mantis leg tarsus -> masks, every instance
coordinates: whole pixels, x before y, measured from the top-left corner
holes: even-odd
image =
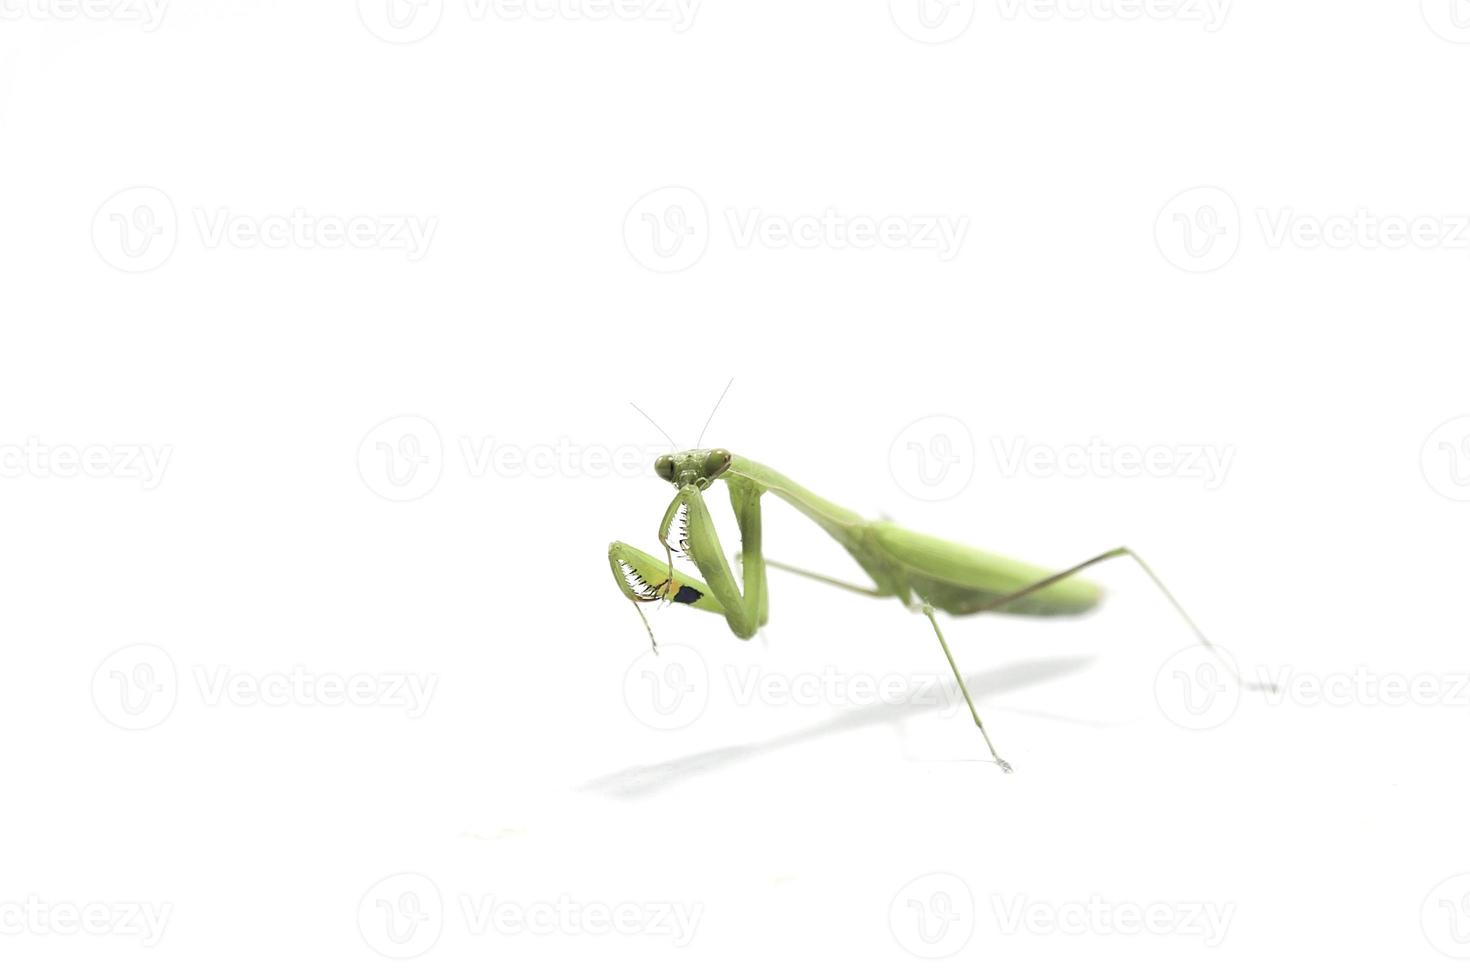
[[[934,608],[926,600],[920,609],[930,622],[939,641],[968,706],[973,719],[993,757],[993,762],[1005,773],[1012,773],[1013,769],[1009,763],[999,756],[974,705],[962,675],[952,655],[936,617]]]
[[[1258,692],[1275,693],[1277,688],[1274,682],[1258,682],[1246,681],[1240,674],[1231,660],[1221,654],[1220,650],[1210,641],[1164,583],[1143,559],[1129,548],[1117,548],[1108,553],[1108,557],[1126,556],[1131,557],[1157,587],[1185,622],[1201,644],[1224,666],[1242,688]]]
[[[653,652],[658,655],[659,649],[656,639],[646,615],[643,611],[639,602],[634,601],[633,605],[648,634]]]

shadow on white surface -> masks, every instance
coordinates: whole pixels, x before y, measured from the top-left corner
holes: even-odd
[[[695,777],[735,763],[752,760],[811,740],[880,724],[891,724],[945,708],[944,700],[934,704],[912,703],[878,703],[854,707],[822,722],[757,741],[721,747],[673,758],[664,762],[631,766],[590,780],[578,788],[611,797],[630,799],[655,794]],[[1020,663],[966,675],[965,682],[971,690],[988,696],[1013,691],[1078,672],[1091,663],[1092,657],[1070,657]],[[1047,719],[1106,728],[1105,723],[1055,714],[1023,711]],[[957,689],[950,688],[954,698],[960,697]]]

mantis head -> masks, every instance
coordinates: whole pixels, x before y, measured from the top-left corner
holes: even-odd
[[[689,487],[702,491],[707,488],[729,468],[733,457],[728,451],[721,449],[708,449],[661,455],[655,462],[655,471],[659,477],[682,489]]]

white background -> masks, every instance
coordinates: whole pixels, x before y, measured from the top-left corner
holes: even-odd
[[[130,5],[7,0],[2,8],[0,606],[5,621],[0,962],[7,976],[529,976],[576,970],[641,977],[846,975],[1227,977],[1247,971],[1460,974],[1470,946],[1463,754],[1467,714],[1463,557],[1470,543],[1464,164],[1470,9],[1415,3],[933,4],[750,2],[596,8],[429,3],[390,22],[384,4],[174,3],[151,21]],[[1124,543],[1144,554],[1242,670],[1287,680],[1282,698],[1240,692],[1189,657],[1190,635],[1135,567],[1097,568],[1107,604],[1082,620],[951,619],[947,633],[1014,776],[1000,774],[942,682],[946,666],[925,621],[901,609],[772,572],[771,624],[762,641],[740,643],[718,618],[676,607],[651,612],[668,659],[656,661],[604,561],[610,539],[651,549],[670,490],[650,473],[663,441],[630,400],[688,445],[733,375],[708,437],[861,512],[1056,567]],[[767,505],[767,554],[855,578],[841,550],[775,500]],[[872,687],[916,690],[911,704],[884,704]],[[928,226],[965,230],[936,249]],[[1150,473],[1118,472],[1150,450]],[[708,498],[729,533],[723,489]]]

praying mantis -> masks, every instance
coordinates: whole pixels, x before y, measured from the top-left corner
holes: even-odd
[[[994,763],[1006,774],[1013,770],[996,750],[966,686],[935,613],[941,611],[958,617],[995,611],[1028,616],[1061,616],[1085,614],[1100,602],[1101,590],[1077,574],[1104,561],[1124,557],[1132,559],[1163,594],[1204,648],[1215,654],[1239,683],[1240,675],[1218,652],[1148,564],[1130,548],[1118,547],[1056,572],[907,529],[887,520],[868,520],[821,497],[769,467],[721,449],[693,449],[658,456],[653,469],[677,491],[661,520],[658,537],[664,553],[662,559],[616,540],[609,546],[608,560],[619,589],[634,603],[656,652],[658,645],[641,604],[666,601],[721,615],[738,638],[751,639],[768,620],[767,568],[774,568],[866,596],[894,599],[927,617]],[[872,586],[855,584],[765,558],[762,537],[762,499],[767,493],[786,502],[838,541],[873,582]],[[727,559],[703,496],[718,480],[726,485],[740,534],[739,583]],[[676,551],[691,560],[703,579],[684,573],[673,564]]]

